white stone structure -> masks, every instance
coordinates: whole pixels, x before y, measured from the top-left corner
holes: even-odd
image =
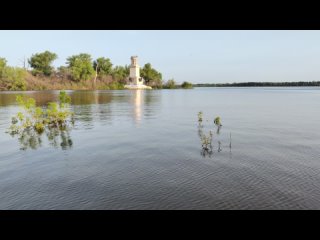
[[[138,65],[137,58],[139,57],[135,56],[132,56],[131,59],[130,71],[129,78],[129,84],[125,85],[125,88],[132,89],[152,89],[152,88],[143,84],[143,80],[140,76],[140,66]]]
[[[131,59],[130,72],[129,79],[130,83],[133,83],[133,85],[142,85],[143,83],[142,78],[140,76],[140,66],[138,64],[137,60],[137,56],[132,56]]]

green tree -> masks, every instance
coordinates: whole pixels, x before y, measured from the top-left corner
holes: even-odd
[[[26,71],[22,68],[14,67],[10,67],[8,66],[4,68],[2,75],[0,86],[0,88],[3,88],[9,90],[15,91],[22,90],[26,90],[26,83],[25,79],[26,75]]]
[[[127,66],[115,66],[112,71],[112,76],[114,80],[118,81],[122,81],[126,79],[129,75],[129,67]]]
[[[175,83],[174,79],[169,79],[171,80],[168,80],[165,86],[167,88],[172,89],[176,88],[176,81]]]
[[[185,89],[189,89],[193,88],[193,87],[192,83],[188,82],[187,83],[186,81],[182,83],[181,87]]]
[[[162,81],[162,74],[153,68],[152,67],[150,63],[148,63],[144,65],[144,66],[141,70],[140,74],[144,79],[146,84],[151,85],[153,80],[153,83],[158,83]]]
[[[68,58],[67,59],[68,68],[70,69],[71,76],[73,80],[78,81],[84,80],[88,80],[94,76],[95,72],[94,68],[93,68],[91,56],[88,54],[82,53],[78,55],[74,55]]]
[[[51,67],[53,61],[57,59],[57,54],[47,51],[45,51],[45,52],[32,55],[30,59],[28,61],[31,67],[33,68],[32,73],[35,75],[43,74],[47,76],[50,76],[52,73],[54,69],[52,66]]]
[[[112,64],[109,58],[108,58],[101,57],[94,61],[93,66],[96,71],[97,69],[97,72],[100,78],[101,77],[106,76],[111,74],[112,72]]]
[[[7,61],[6,60],[5,58],[0,58],[0,80],[2,78],[4,71],[4,70],[6,66]]]

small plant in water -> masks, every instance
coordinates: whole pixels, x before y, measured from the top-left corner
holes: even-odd
[[[202,150],[201,151],[201,155],[204,157],[209,156],[210,158],[213,154],[213,132],[211,129],[208,134],[208,135],[204,133],[203,117],[203,113],[199,111],[198,116],[198,134],[201,141]],[[214,123],[217,128],[217,134],[219,135],[221,127],[222,127],[221,121],[221,117],[217,117],[214,119]],[[222,150],[222,145],[221,141],[217,141],[217,152],[221,152]],[[230,134],[230,143],[229,145],[231,151],[231,132]]]
[[[214,119],[214,124],[217,126],[223,126],[221,124],[221,120],[219,116]]]
[[[19,141],[23,148],[21,149],[25,149],[29,146],[34,149],[39,145],[41,145],[41,141],[40,137],[43,132],[46,132],[47,137],[54,130],[63,131],[67,131],[69,126],[74,124],[74,113],[68,110],[71,101],[70,97],[67,95],[65,91],[60,91],[59,96],[59,103],[54,102],[50,102],[46,108],[37,107],[35,99],[21,96],[22,95],[17,96],[16,99],[19,105],[24,111],[19,112],[12,118],[11,125],[7,132],[11,134],[12,136],[19,135]]]
[[[202,122],[203,120],[203,113],[200,111],[198,114],[198,122]]]
[[[205,134],[200,135],[202,136],[201,137],[202,148],[206,150],[209,150],[209,148],[212,148],[212,135],[213,137],[212,131],[209,131],[209,133],[207,137]]]

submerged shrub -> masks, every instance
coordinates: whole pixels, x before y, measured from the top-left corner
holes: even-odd
[[[214,120],[214,124],[218,126],[223,126],[221,125],[221,121],[220,117],[216,117]]]
[[[198,114],[198,122],[202,122],[203,118],[203,113],[200,111]]]
[[[213,153],[213,129],[209,130],[209,132],[208,134],[204,133],[203,114],[201,111],[198,114],[198,133],[201,143],[201,147],[202,147],[201,151],[201,155],[204,157],[208,156],[211,157]],[[221,127],[221,119],[220,117],[216,117],[214,120],[214,123],[217,128],[217,134],[219,135]],[[222,151],[221,144],[220,140],[219,142],[218,140],[218,147],[217,151],[220,152]],[[230,142],[229,146],[231,150],[231,133],[230,135]],[[208,125],[211,126],[213,125]]]
[[[70,98],[64,90],[59,93],[59,103],[54,102],[50,102],[46,108],[37,107],[35,99],[18,95],[16,99],[19,105],[23,110],[23,111],[17,113],[12,119],[10,129],[9,127],[8,132],[13,136],[17,134],[20,135],[19,141],[24,143],[23,145],[28,144],[23,139],[37,139],[35,136],[36,134],[40,135],[44,132],[47,132],[47,136],[52,129],[56,129],[59,131],[63,131],[67,130],[70,125],[74,123],[74,113],[68,110]]]

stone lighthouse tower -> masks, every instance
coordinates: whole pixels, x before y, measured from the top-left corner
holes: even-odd
[[[130,73],[129,78],[131,84],[139,86],[144,84],[143,83],[141,76],[140,78],[140,68],[137,61],[138,56],[132,56],[131,58]]]
[[[153,89],[149,86],[147,86],[143,84],[143,80],[140,76],[140,66],[138,65],[137,58],[139,57],[135,56],[132,56],[131,59],[130,71],[129,76],[129,84],[125,85],[124,87],[127,89],[135,89],[133,90],[142,89]]]

